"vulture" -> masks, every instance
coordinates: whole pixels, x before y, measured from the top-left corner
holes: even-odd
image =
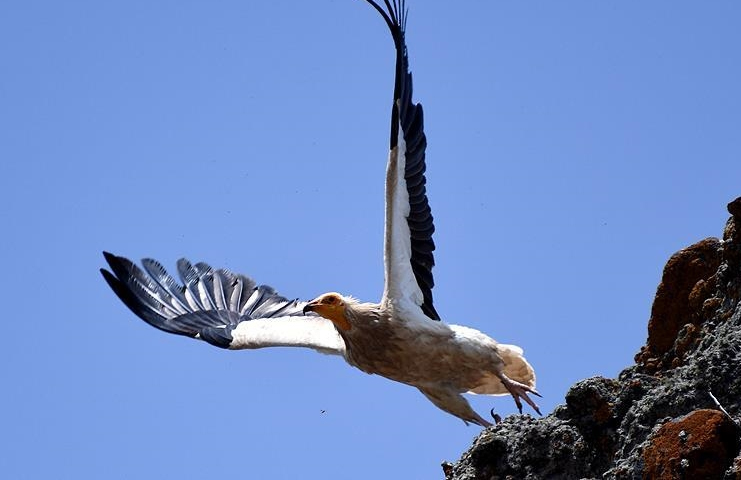
[[[523,400],[540,415],[539,407],[527,394],[540,396],[535,387],[535,373],[518,346],[500,343],[478,330],[443,322],[433,304],[434,226],[425,186],[425,159],[426,139],[423,128],[423,108],[412,100],[412,76],[409,70],[405,33],[407,11],[403,0],[383,0],[383,6],[373,0],[366,0],[382,17],[391,33],[396,51],[394,92],[391,113],[390,151],[386,169],[384,252],[385,283],[380,303],[366,303],[349,296],[333,292],[323,294],[310,301],[290,300],[280,295],[271,286],[257,285],[250,277],[182,259],[177,262],[179,282],[155,260],[143,259],[140,266],[126,258],[103,252],[110,269],[101,269],[102,275],[114,292],[131,311],[150,325],[166,332],[194,338],[225,349],[238,350],[281,346],[310,348],[322,353],[340,356],[349,364],[369,374],[375,374],[415,387],[437,407],[469,423],[485,427],[492,424],[475,412],[462,394],[511,395],[521,414]]]

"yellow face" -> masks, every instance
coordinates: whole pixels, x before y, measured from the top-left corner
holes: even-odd
[[[339,328],[344,331],[350,330],[351,326],[345,315],[345,302],[340,294],[332,292],[321,295],[307,304],[303,308],[304,313],[308,311],[312,311],[333,322]]]

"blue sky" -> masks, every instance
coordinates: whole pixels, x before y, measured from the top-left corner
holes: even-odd
[[[383,187],[393,70],[393,46],[381,18],[361,0],[267,2],[6,2],[0,9],[0,216],[3,222],[4,347],[0,350],[2,390],[0,468],[4,478],[210,478],[235,474],[244,478],[441,478],[440,461],[457,459],[479,430],[437,410],[414,389],[353,370],[338,359],[296,349],[231,352],[156,331],[132,315],[110,292],[98,273],[104,249],[133,258],[154,257],[171,269],[180,256],[245,273],[289,296],[307,299],[334,289],[371,302],[382,292]],[[409,0],[408,42],[417,100],[425,105],[429,196],[436,222],[436,308],[450,322],[473,326],[504,342],[521,345],[537,372],[544,413],[560,403],[572,382],[593,375],[616,376],[643,344],[652,299],[666,260],[676,250],[723,230],[726,203],[741,194],[741,34],[738,2],[450,2]],[[513,413],[510,397],[479,397],[471,401],[479,412]]]

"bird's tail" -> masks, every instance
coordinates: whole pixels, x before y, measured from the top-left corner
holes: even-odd
[[[498,348],[505,365],[503,369],[503,373],[512,380],[519,382],[531,388],[535,388],[536,384],[536,378],[534,370],[523,356],[523,349],[516,345],[500,344]],[[506,390],[501,393],[508,393]]]
[[[510,379],[523,384],[531,388],[535,389],[536,385],[536,378],[534,370],[523,355],[523,349],[516,345],[504,344],[499,344],[497,347],[499,355],[504,363],[502,372]],[[492,374],[483,384],[472,390],[468,393],[491,395],[506,395],[510,393],[499,378]]]

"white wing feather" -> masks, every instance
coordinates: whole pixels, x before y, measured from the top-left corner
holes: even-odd
[[[340,355],[344,354],[345,345],[331,321],[320,317],[310,316],[302,317],[291,316],[265,319],[256,319],[239,323],[231,332],[232,341],[228,349],[256,349],[268,347],[302,347],[314,349],[322,353]]]
[[[306,347],[325,353],[343,355],[346,346],[331,321],[325,319],[314,313],[302,313],[305,302],[285,299],[268,286],[258,286],[250,278],[223,270],[214,270],[204,263],[194,265],[183,259],[178,262],[178,270],[183,284],[178,283],[157,261],[149,259],[142,260],[144,271],[130,260],[105,252],[105,257],[112,271],[101,269],[101,273],[117,295],[135,314],[154,327],[166,332],[196,338],[222,348],[233,349],[253,349],[277,346]]]
[[[390,151],[386,179],[386,211],[384,256],[385,268],[385,285],[382,303],[386,304],[391,303],[398,307],[403,306],[409,308],[413,305],[418,307],[423,301],[423,296],[413,272],[411,264],[411,241],[410,230],[407,220],[410,211],[409,198],[404,174],[406,146],[400,127],[397,146]]]

